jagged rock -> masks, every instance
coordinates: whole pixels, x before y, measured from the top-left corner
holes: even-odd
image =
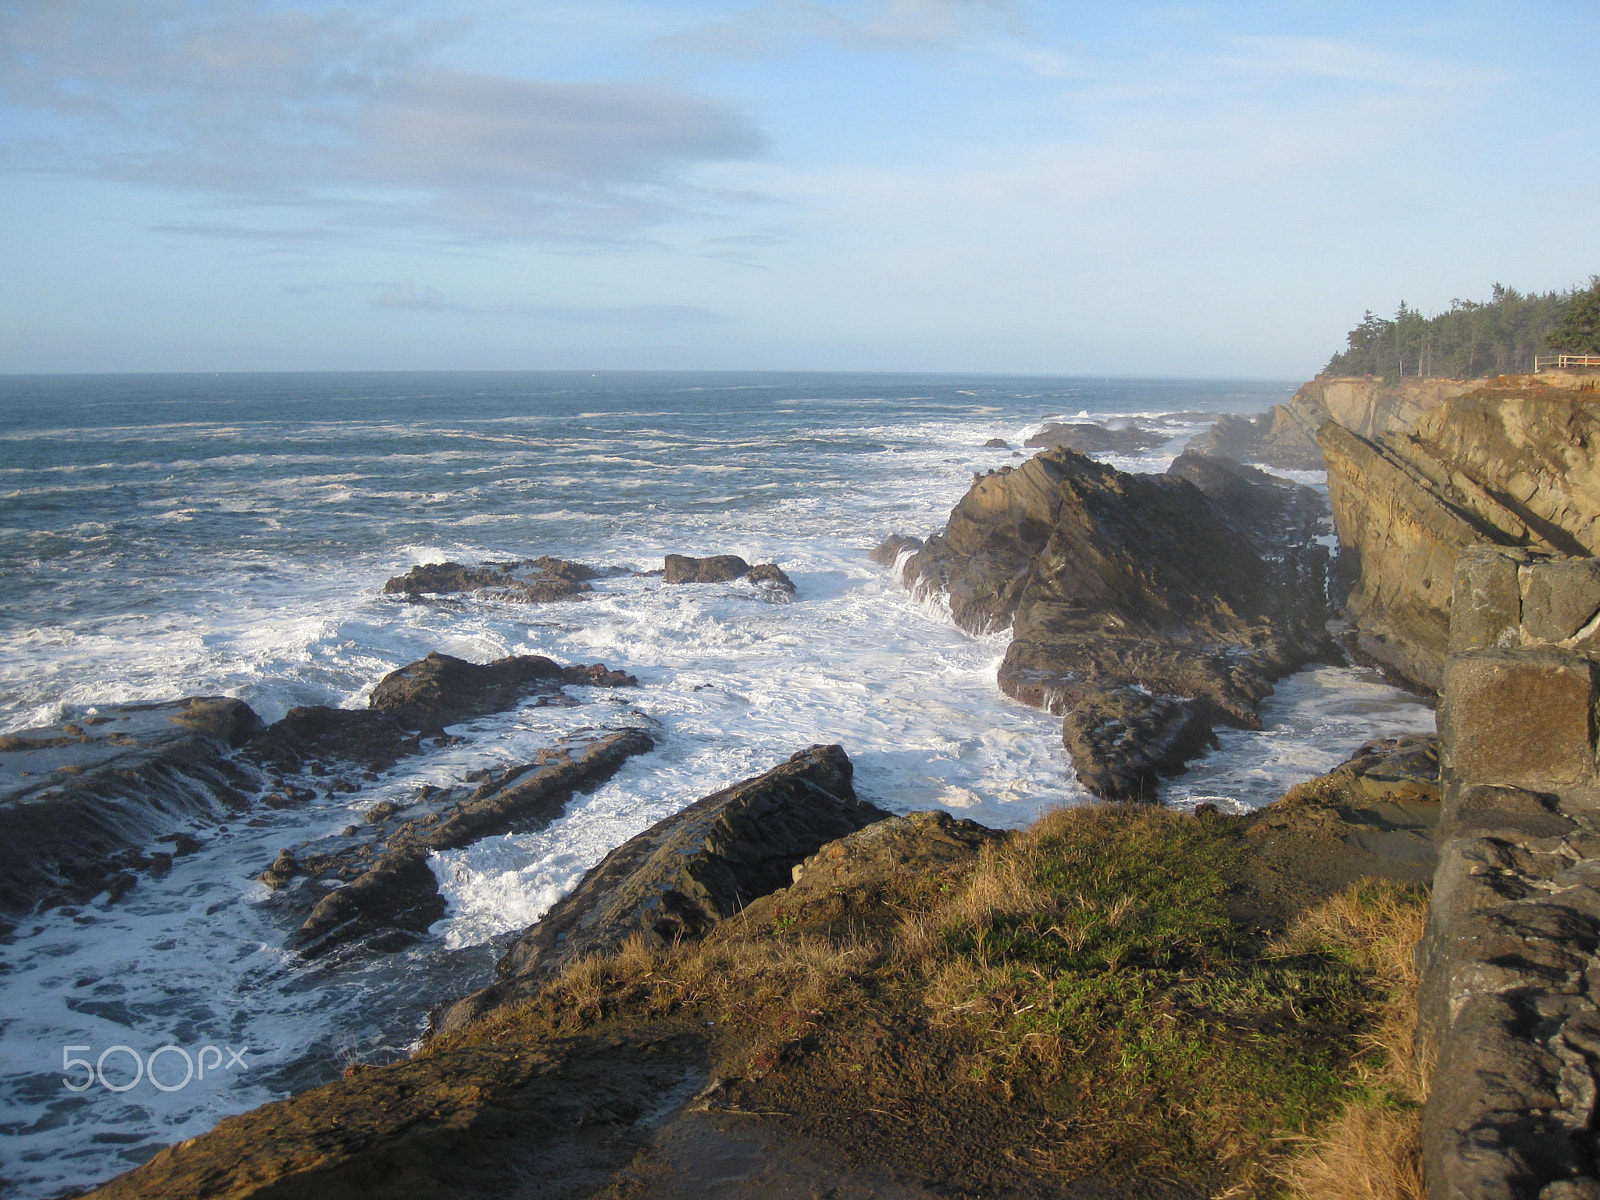
[[[1026,448],[1063,448],[1085,453],[1109,452],[1123,454],[1133,454],[1165,443],[1170,439],[1165,435],[1146,430],[1131,421],[1119,426],[1110,426],[1093,423],[1049,423],[1024,442]]]
[[[984,448],[1007,449],[1011,448],[1008,442],[1002,438],[996,437],[987,440],[983,445]]]
[[[0,765],[0,911],[21,912],[50,901],[85,901],[144,860],[139,848],[168,834],[174,824],[185,819],[215,821],[245,807],[256,781],[232,762],[230,751],[262,726],[249,706],[227,697],[200,697],[165,703],[101,707],[97,715],[5,737]]]
[[[1600,463],[1592,451],[1600,442],[1600,408],[1593,378],[1541,375],[1499,378],[1428,411],[1411,431],[1365,436],[1332,422],[1320,432],[1328,469],[1330,498],[1341,541],[1355,564],[1356,582],[1346,602],[1359,651],[1418,687],[1437,690],[1449,638],[1450,601],[1457,555],[1468,546],[1513,547],[1546,554],[1587,555],[1600,551]],[[1544,605],[1553,624],[1567,619],[1584,567],[1572,579],[1534,602]],[[1475,606],[1510,603],[1492,596],[1494,581],[1485,578],[1469,602]]]
[[[1210,429],[1190,440],[1189,451],[1291,469],[1317,470],[1324,466],[1317,430],[1331,419],[1365,438],[1409,427],[1426,411],[1474,386],[1469,382],[1431,378],[1388,381],[1379,378],[1319,377],[1301,387],[1290,401],[1253,418],[1224,414]]]
[[[672,554],[665,557],[664,582],[668,584],[727,582],[738,578],[747,578],[752,582],[767,583],[790,592],[795,592],[795,585],[776,564],[760,564],[753,567],[740,557],[733,555],[720,555],[703,558]]]
[[[448,562],[419,565],[402,576],[389,579],[384,586],[384,594],[403,594],[414,600],[428,594],[445,594],[467,592],[486,592],[499,598],[533,602],[546,602],[564,599],[592,591],[591,580],[618,573],[548,556],[533,559],[499,563],[487,563],[474,567]]]
[[[997,681],[1013,697],[1063,715],[1090,705],[1064,732],[1085,785],[1112,799],[1148,794],[1156,774],[1175,770],[1209,744],[1211,721],[1258,729],[1254,707],[1271,689],[1272,680],[1329,651],[1324,630],[1326,551],[1316,543],[1321,506],[1311,491],[1235,463],[1185,454],[1163,475],[1131,475],[1060,449],[978,478],[941,533],[931,537],[904,565],[905,580],[915,592],[945,591],[956,624],[978,634],[1011,626],[1013,636]],[[1160,700],[1128,691],[1130,684]]]
[[[873,562],[893,569],[903,552],[920,550],[924,544],[921,539],[893,533],[871,551],[869,556]]]
[[[770,771],[700,800],[612,850],[572,891],[512,944],[498,966],[500,981],[446,1009],[436,1024],[440,1031],[460,1027],[491,1009],[533,992],[564,963],[582,955],[615,949],[636,932],[657,944],[697,938],[756,898],[791,882],[792,868],[827,843],[890,815],[854,796],[851,763],[840,746],[812,746]]]

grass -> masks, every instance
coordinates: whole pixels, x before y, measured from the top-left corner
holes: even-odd
[[[732,1069],[750,1081],[839,1053],[853,1029],[869,1021],[898,1030],[903,1055],[923,1044],[959,1045],[964,1088],[1039,1111],[1037,1145],[996,1144],[994,1152],[1056,1177],[1165,1178],[1231,1197],[1287,1195],[1325,1200],[1409,1200],[1405,1172],[1413,1169],[1419,1068],[1407,1058],[1414,982],[1408,956],[1425,904],[1395,885],[1364,884],[1307,913],[1274,941],[1256,935],[1229,913],[1230,893],[1249,856],[1237,821],[1107,804],[1059,811],[946,876],[901,872],[856,889],[798,887],[763,899],[701,943],[659,951],[634,938],[617,954],[574,962],[533,1001],[440,1042],[521,1040],[584,1030],[611,1020],[713,1019],[737,1045]],[[907,1095],[907,1105],[940,1103],[934,1095]]]

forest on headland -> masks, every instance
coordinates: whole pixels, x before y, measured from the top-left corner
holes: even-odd
[[[1427,376],[1464,379],[1488,375],[1533,372],[1535,355],[1553,353],[1600,354],[1600,276],[1591,276],[1587,286],[1543,293],[1524,293],[1496,282],[1487,302],[1454,299],[1445,313],[1427,314],[1401,301],[1394,318],[1382,318],[1367,310],[1361,322],[1347,334],[1347,349],[1334,355],[1322,372],[1327,375]]]

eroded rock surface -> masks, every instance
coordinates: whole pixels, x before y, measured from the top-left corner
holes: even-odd
[[[1225,414],[1207,431],[1192,439],[1188,448],[1194,452],[1289,469],[1317,470],[1324,466],[1317,430],[1331,420],[1363,437],[1372,438],[1386,432],[1407,429],[1427,411],[1475,386],[1472,382],[1438,379],[1398,379],[1329,377],[1316,379],[1302,386],[1287,404],[1279,405],[1253,418]]]
[[[438,1023],[440,1030],[455,1029],[495,1007],[531,993],[566,962],[580,955],[617,949],[630,935],[641,934],[653,945],[698,938],[760,896],[791,883],[792,868],[827,843],[890,815],[854,795],[851,763],[840,746],[814,746],[768,772],[700,800],[617,847],[585,875],[576,888],[514,942],[498,965],[500,981],[449,1008]]]
[[[1152,795],[1158,775],[1172,773],[1208,745],[1213,721],[1258,729],[1255,704],[1271,691],[1272,680],[1329,651],[1324,630],[1326,551],[1317,542],[1322,506],[1313,492],[1240,464],[1185,453],[1164,475],[1129,475],[1069,451],[1046,451],[1023,465],[979,476],[941,531],[905,562],[904,579],[916,593],[945,592],[956,624],[976,634],[1011,627],[1012,640],[999,672],[999,684],[1010,696],[1069,717],[1064,733],[1086,787],[1112,799]]]
[[[1600,423],[1600,398],[1594,377],[1547,375],[1499,378],[1427,411],[1412,430],[1365,435],[1334,422],[1323,425],[1321,436],[1328,467],[1330,497],[1342,544],[1354,561],[1356,581],[1347,601],[1359,651],[1414,685],[1431,690],[1438,689],[1450,631],[1450,602],[1456,554],[1474,544],[1570,555],[1600,553]]]

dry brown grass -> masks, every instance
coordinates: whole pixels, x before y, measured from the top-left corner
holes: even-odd
[[[1295,1200],[1425,1200],[1420,1157],[1421,1104],[1426,1094],[1427,1072],[1415,1049],[1418,979],[1413,954],[1426,923],[1427,905],[1416,894],[1396,885],[1370,882],[1351,889],[1307,912],[1288,933],[1286,950],[1315,943],[1345,947],[1358,964],[1371,973],[1384,995],[1379,1019],[1365,1039],[1378,1061],[1357,1064],[1362,1093],[1316,1135],[1302,1144],[1275,1171]]]

